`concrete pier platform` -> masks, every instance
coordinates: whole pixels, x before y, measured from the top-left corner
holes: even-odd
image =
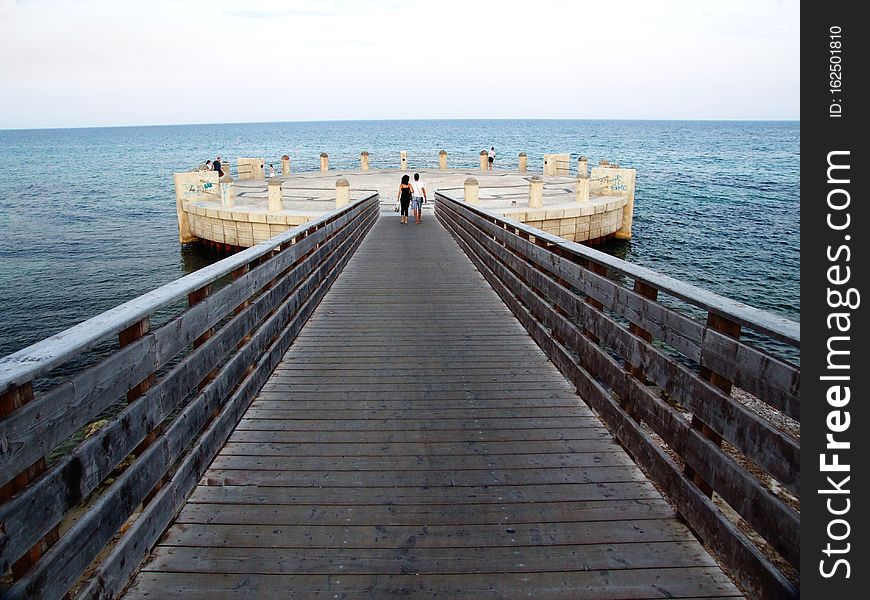
[[[183,203],[185,215],[179,214],[179,219],[188,218],[189,235],[187,241],[198,238],[232,246],[247,247],[270,238],[290,228],[314,219],[336,207],[336,183],[340,178],[349,182],[350,200],[357,200],[377,191],[384,207],[393,207],[402,177],[419,173],[427,189],[430,202],[423,207],[424,214],[433,212],[435,190],[459,199],[464,198],[466,181],[476,181],[478,202],[481,207],[573,241],[595,242],[626,232],[629,238],[634,182],[631,175],[631,190],[623,194],[603,193],[601,183],[579,198],[578,187],[584,181],[570,175],[547,175],[495,169],[491,172],[474,169],[427,169],[413,170],[383,169],[360,171],[334,170],[283,175],[272,178],[235,180],[232,184],[235,199],[229,207],[217,191],[201,193]],[[280,181],[281,209],[270,208],[269,181]],[[600,175],[594,181],[611,180]],[[538,185],[537,198],[531,188]]]

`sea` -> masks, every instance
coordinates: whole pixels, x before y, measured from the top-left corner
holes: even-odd
[[[410,168],[437,168],[439,150],[447,150],[451,166],[477,167],[480,151],[495,146],[497,168],[517,168],[518,152],[527,152],[530,171],[542,171],[544,153],[571,153],[573,170],[580,155],[588,156],[590,166],[603,159],[638,170],[632,240],[611,241],[599,247],[605,252],[767,311],[796,320],[800,317],[799,279],[800,123],[796,121],[478,120],[396,120],[219,124],[0,131],[0,356],[4,356],[220,259],[206,250],[179,245],[172,175],[220,155],[232,163],[240,156],[263,157],[280,172],[280,155],[289,154],[294,172],[318,170],[320,152],[329,153],[331,169],[357,169],[361,150],[368,150],[372,168],[396,167],[400,150],[407,150]]]

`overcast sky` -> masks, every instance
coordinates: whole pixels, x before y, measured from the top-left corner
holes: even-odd
[[[624,0],[617,2],[506,0],[373,1],[205,0],[131,2],[116,0],[0,0],[0,128],[355,119],[471,118],[738,119],[799,119],[799,2],[788,0]]]

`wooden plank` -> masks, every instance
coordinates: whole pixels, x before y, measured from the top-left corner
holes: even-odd
[[[359,433],[367,431],[457,431],[468,430],[479,431],[493,429],[499,430],[508,429],[518,430],[535,429],[555,429],[559,428],[570,429],[587,427],[600,428],[600,422],[592,414],[581,417],[543,417],[533,418],[524,416],[484,418],[470,420],[466,418],[442,418],[435,420],[414,420],[414,427],[409,429],[410,425],[404,422],[390,419],[346,420],[305,420],[299,419],[288,421],[273,419],[258,419],[247,417],[239,423],[236,431],[350,431]]]
[[[431,505],[393,504],[389,506],[358,504],[323,506],[315,504],[264,506],[260,504],[216,504],[188,503],[175,521],[176,525],[194,524],[261,525],[316,525],[350,526],[358,525],[411,526],[420,524],[448,526],[453,525],[523,523],[536,523],[544,516],[557,522],[585,522],[625,520],[668,519],[674,517],[674,511],[664,499],[655,498],[627,500],[615,499],[581,502],[568,502],[502,503],[485,505],[456,503]]]
[[[585,570],[652,569],[682,567],[715,566],[715,562],[697,541],[659,541],[655,539],[642,543],[584,543],[557,545],[539,544],[540,552],[518,552],[516,543],[509,546],[463,547],[435,547],[416,545],[410,549],[390,546],[390,527],[385,540],[378,538],[376,548],[357,548],[353,546],[334,548],[307,547],[303,549],[282,548],[279,554],[274,548],[246,547],[159,547],[144,571],[199,573],[215,573],[238,572],[264,574],[365,574],[378,573],[386,576],[403,574],[408,562],[413,562],[415,574],[425,577],[438,574],[459,574],[463,573],[498,574],[508,569],[512,572],[561,572],[576,570],[579,564]],[[415,528],[409,532],[408,537],[429,541],[436,539],[428,529]],[[510,544],[513,538],[520,542],[523,535],[503,534]],[[502,533],[508,528],[500,524],[499,529]]]
[[[323,506],[344,505],[373,505],[380,506],[462,504],[485,505],[489,504],[569,502],[599,500],[635,500],[661,498],[659,494],[649,481],[609,482],[585,484],[533,485],[510,486],[492,485],[435,488],[396,485],[366,488],[365,503],[360,500],[358,488],[330,488],[328,496],[316,488],[299,488],[273,487],[253,488],[245,486],[224,485],[214,480],[196,488],[190,502],[204,502],[214,504],[257,504],[262,506],[303,505],[317,503]]]
[[[292,431],[235,431],[230,440],[234,442],[285,443],[300,443],[304,442],[329,443],[379,442],[386,443],[419,442],[425,443],[446,442],[457,444],[481,441],[525,441],[548,440],[552,441],[575,440],[607,440],[611,435],[602,428],[579,428],[577,429],[530,429],[518,431],[513,429],[488,429],[484,432],[475,430],[444,430],[432,431],[418,430],[353,432],[345,431],[296,432]]]
[[[671,569],[605,570],[560,572],[556,578],[550,573],[503,573],[496,576],[484,576],[474,573],[433,576],[423,579],[413,573],[393,575],[387,578],[379,574],[327,577],[321,575],[205,574],[151,572],[141,574],[125,598],[153,597],[155,592],[186,599],[246,598],[266,600],[280,600],[295,598],[372,597],[416,597],[473,598],[483,600],[499,600],[514,596],[540,597],[552,600],[604,600],[678,598],[702,597],[709,598],[741,597],[739,593],[717,567],[684,567]]]
[[[551,440],[541,442],[525,441],[475,441],[457,445],[451,442],[425,442],[388,443],[382,442],[358,443],[264,443],[228,442],[222,451],[222,456],[258,456],[317,457],[321,460],[330,457],[349,457],[358,456],[381,457],[416,457],[422,455],[438,457],[463,456],[498,456],[504,454],[559,454],[567,452],[573,453],[612,453],[619,448],[608,436],[597,440],[561,440],[555,443]]]

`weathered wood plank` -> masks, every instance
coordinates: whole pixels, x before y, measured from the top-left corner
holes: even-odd
[[[604,500],[632,500],[660,498],[659,494],[648,481],[632,481],[583,484],[501,486],[486,485],[462,487],[448,487],[436,488],[393,485],[367,488],[365,502],[360,502],[358,488],[330,488],[328,496],[316,488],[297,488],[275,487],[252,488],[244,486],[224,485],[218,482],[211,485],[199,485],[191,497],[191,503],[204,502],[214,504],[244,504],[251,503],[266,506],[293,505],[318,503],[324,506],[341,505],[414,505],[473,504],[482,506],[491,504],[518,503],[538,504],[552,502]]]
[[[408,526],[423,524],[440,526],[479,524],[536,523],[544,515],[556,522],[586,522],[623,520],[668,519],[674,517],[674,511],[666,501],[660,498],[624,500],[616,498],[604,500],[581,502],[531,502],[515,504],[503,503],[484,505],[455,503],[434,505],[416,505],[392,504],[388,506],[359,504],[324,506],[317,504],[263,506],[259,504],[209,504],[188,502],[175,521],[176,525],[191,524],[278,525],[318,525],[351,526],[357,525]]]
[[[282,548],[280,554],[270,547],[159,547],[144,571],[198,573],[242,572],[264,574],[362,574],[379,573],[385,576],[402,574],[411,561],[417,575],[477,573],[503,574],[505,564],[513,564],[513,572],[560,572],[576,570],[579,566],[584,570],[650,569],[684,567],[715,566],[715,562],[697,541],[657,541],[654,536],[642,543],[593,542],[542,546],[540,552],[519,559],[516,547],[524,536],[520,533],[505,534],[506,527],[502,524],[499,528],[506,540],[502,546],[468,547],[464,546],[443,548],[417,544],[410,550],[387,546],[392,536],[389,527],[385,544],[378,538],[379,548],[356,547],[324,548],[310,546],[307,538],[305,549]],[[405,534],[404,541],[411,537],[428,542],[438,538],[428,529],[415,528]],[[288,540],[295,539],[293,533],[287,532]]]
[[[455,598],[472,597],[484,600],[494,600],[514,596],[544,597],[553,600],[621,600],[626,598],[645,599],[702,597],[707,598],[740,597],[739,591],[714,567],[689,567],[676,569],[596,571],[566,571],[554,578],[553,573],[502,573],[496,578],[473,573],[427,577],[425,581],[413,574],[391,575],[387,581],[381,574],[351,575],[328,579],[320,575],[206,574],[151,572],[143,573],[131,589],[128,597],[135,598],[156,590],[177,598],[211,600],[222,597],[279,600],[294,598],[332,598],[336,596],[365,597],[374,589],[383,597],[436,597]]]

